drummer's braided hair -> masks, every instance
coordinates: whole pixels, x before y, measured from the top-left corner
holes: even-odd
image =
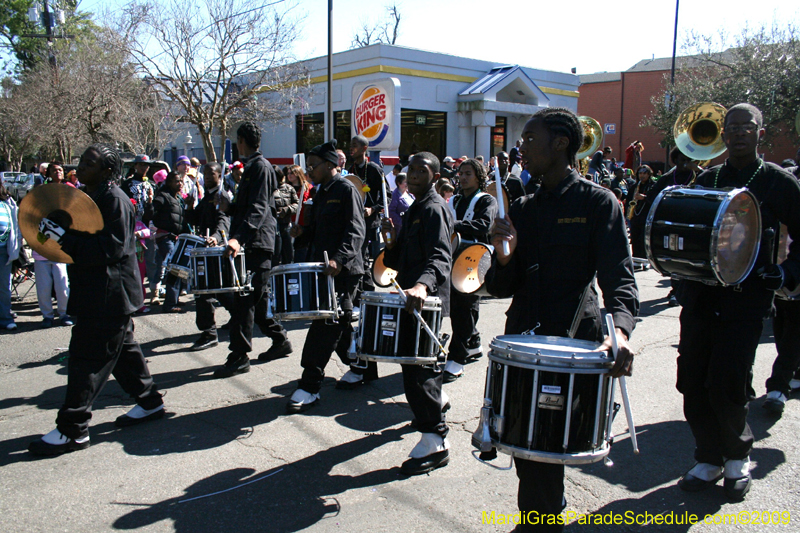
[[[478,190],[484,192],[486,189],[488,179],[486,167],[483,164],[483,163],[476,159],[467,159],[461,163],[460,169],[466,165],[472,167],[478,181]]]
[[[563,136],[567,138],[569,142],[567,150],[567,157],[570,164],[574,166],[576,155],[580,148],[583,142],[583,128],[580,123],[577,116],[569,109],[561,107],[556,107],[552,108],[546,108],[533,115],[533,118],[541,120],[550,132],[550,138],[552,139],[556,136]]]
[[[100,154],[102,166],[111,170],[110,180],[116,181],[121,174],[122,164],[120,153],[114,146],[106,143],[97,143],[88,147],[87,150],[92,150]]]

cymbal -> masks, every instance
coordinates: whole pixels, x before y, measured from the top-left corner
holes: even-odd
[[[85,193],[68,185],[58,184],[48,184],[32,189],[22,200],[19,207],[19,223],[24,238],[32,249],[49,260],[57,262],[70,264],[74,262],[70,256],[62,250],[60,245],[50,238],[41,243],[39,239],[39,225],[42,219],[58,211],[57,222],[70,221],[69,229],[80,231],[92,234],[101,231],[104,227],[102,215],[94,201]]]

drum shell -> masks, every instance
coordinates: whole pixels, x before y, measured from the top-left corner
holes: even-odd
[[[195,294],[210,294],[228,292],[240,292],[246,281],[246,257],[244,249],[240,250],[236,257],[224,257],[225,246],[197,248],[190,251],[192,270],[192,277],[193,281],[191,292]],[[232,263],[235,268],[239,283],[238,287],[233,272]]]
[[[661,273],[679,278],[726,286],[738,284],[748,276],[757,258],[761,235],[761,220],[758,201],[747,189],[736,189],[727,191],[714,189],[689,189],[678,186],[667,188],[658,195],[648,214],[645,231],[645,247],[648,259],[653,267]],[[736,198],[750,201],[755,208],[752,214],[752,227],[747,228],[747,235],[751,237],[752,246],[743,245],[739,252],[747,264],[736,272],[726,271],[720,260],[724,245],[720,244],[720,228],[727,209]]]
[[[492,341],[487,376],[487,398],[491,399],[493,420],[503,422],[490,424],[489,433],[494,447],[516,457],[543,462],[562,464],[583,464],[599,461],[609,453],[608,423],[611,410],[612,394],[610,369],[614,362],[603,352],[598,351],[599,344],[555,337],[525,336],[499,336]],[[526,345],[541,344],[561,345],[565,342],[576,348],[576,353],[562,352],[550,353],[526,349]],[[569,427],[566,449],[564,445],[567,423]]]
[[[454,255],[453,264],[451,271],[451,282],[454,289],[464,294],[486,296],[490,295],[485,285],[485,276],[491,266],[491,258],[493,251],[493,247],[486,244],[462,239],[458,249]]]
[[[176,241],[172,252],[166,259],[167,271],[178,277],[185,279],[192,277],[191,258],[191,251],[195,248],[205,247],[207,245],[204,238],[190,234],[181,234]]]
[[[394,293],[364,292],[361,296],[361,310],[359,320],[358,342],[356,351],[359,358],[366,361],[389,362],[404,364],[429,364],[436,363],[438,359],[438,349],[435,343],[419,324],[414,316],[405,311],[405,306],[398,295]],[[441,326],[441,300],[437,297],[427,297],[420,315],[438,337]]]
[[[309,320],[335,318],[337,314],[337,306],[336,295],[332,291],[328,276],[322,274],[326,266],[322,263],[294,263],[275,267],[270,272],[269,282],[270,294],[269,298],[272,315],[279,320]]]

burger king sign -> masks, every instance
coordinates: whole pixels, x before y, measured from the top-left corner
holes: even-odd
[[[384,150],[388,151],[398,149],[400,142],[400,117],[399,94],[400,82],[395,77],[382,80],[356,83],[353,88],[352,97],[351,131],[353,136],[362,135],[368,140],[370,150],[380,151]]]

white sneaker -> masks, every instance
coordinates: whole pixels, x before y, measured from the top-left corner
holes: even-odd
[[[363,375],[357,374],[351,370],[348,370],[340,379],[340,381],[353,384],[361,382],[363,379]]]
[[[417,459],[429,456],[429,455],[449,449],[449,443],[447,439],[433,433],[422,433],[420,441],[416,445],[409,454],[409,457]]]
[[[141,419],[152,415],[155,413],[164,409],[164,405],[162,404],[153,409],[147,410],[136,404],[132,409],[127,412],[125,416],[134,419]]]
[[[784,408],[787,398],[784,394],[779,391],[769,391],[767,395],[762,407],[773,413],[777,414],[781,414],[783,412]]]
[[[72,439],[62,434],[58,429],[55,429],[50,432],[47,435],[43,436],[41,440],[48,444],[58,446],[65,445],[69,443]],[[83,444],[89,442],[90,438],[88,435],[79,439],[74,439],[74,443]]]
[[[727,474],[727,469],[722,467],[706,463],[698,463],[687,473],[690,475],[704,481],[709,482],[719,478],[723,473],[724,470]]]
[[[791,379],[789,383],[790,387],[793,392],[799,390],[800,390],[800,379]]]
[[[747,476],[750,472],[750,467],[751,465],[749,456],[742,460],[725,460],[724,473],[725,477],[731,479],[738,479]]]
[[[288,413],[298,413],[307,410],[319,402],[319,393],[313,394],[298,388],[293,394],[288,403],[286,408]]]
[[[445,371],[455,376],[459,376],[464,373],[464,366],[452,360],[447,360],[445,367]]]

